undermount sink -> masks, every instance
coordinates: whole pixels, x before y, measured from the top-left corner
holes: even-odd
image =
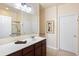
[[[31,42],[35,40],[35,37],[33,36],[30,38],[28,38],[16,41],[15,44],[26,44],[27,42]]]
[[[15,44],[23,44],[27,43],[26,39],[25,41],[16,41]]]

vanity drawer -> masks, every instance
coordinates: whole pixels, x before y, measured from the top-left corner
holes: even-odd
[[[33,54],[34,48],[34,46],[32,45],[23,49],[23,55],[27,55],[28,53],[33,52],[30,54]]]

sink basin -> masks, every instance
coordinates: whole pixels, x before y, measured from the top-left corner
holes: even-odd
[[[26,44],[27,43],[26,39],[25,41],[16,41],[15,44]]]
[[[26,44],[26,43],[29,43],[35,41],[36,39],[35,36],[32,36],[27,38],[25,37],[25,38],[24,37],[22,38],[22,37],[17,38],[18,40],[14,42],[15,44]],[[20,39],[20,40],[19,40]]]

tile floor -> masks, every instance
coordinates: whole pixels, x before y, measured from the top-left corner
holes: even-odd
[[[76,54],[74,53],[62,50],[57,50],[49,48],[47,48],[47,56],[76,56]]]

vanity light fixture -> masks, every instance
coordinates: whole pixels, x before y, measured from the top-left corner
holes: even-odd
[[[15,6],[16,9],[21,9],[21,4],[20,3],[16,3]]]
[[[29,13],[32,11],[32,8],[25,3],[16,3],[15,6],[15,8],[23,11]]]

